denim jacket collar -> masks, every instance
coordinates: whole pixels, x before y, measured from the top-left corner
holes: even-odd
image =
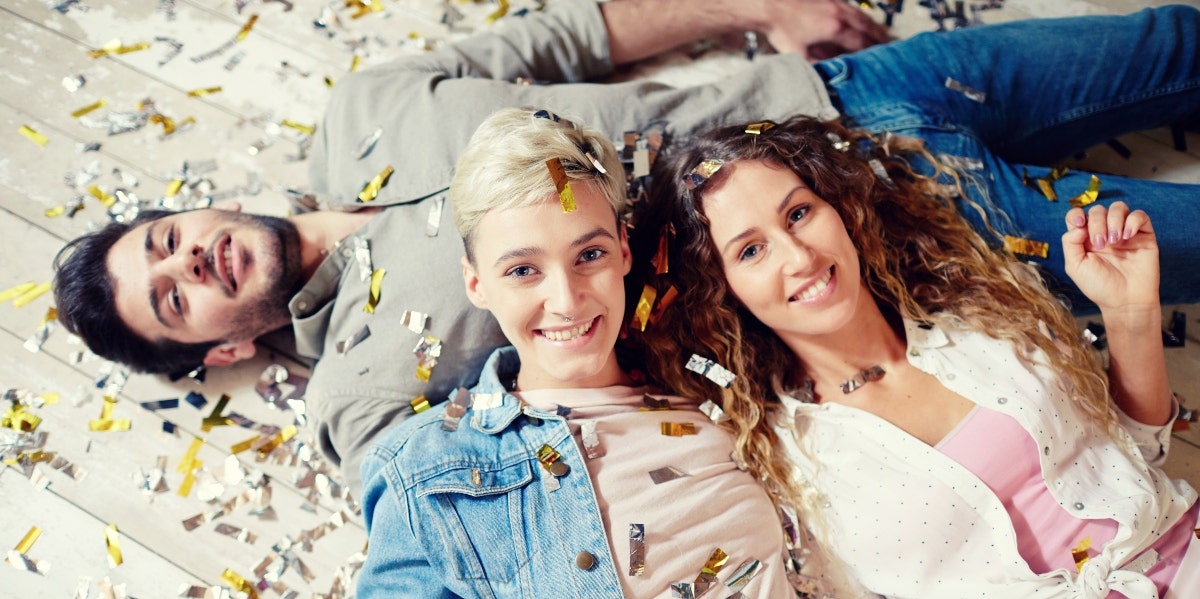
[[[483,367],[478,384],[472,390],[471,427],[487,434],[498,434],[508,427],[522,412],[522,402],[505,389],[504,377],[514,374],[520,370],[519,356],[512,345],[494,350]]]

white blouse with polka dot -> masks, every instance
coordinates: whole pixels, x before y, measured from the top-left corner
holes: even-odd
[[[789,397],[782,398],[790,416],[779,425],[799,478],[816,487],[825,503],[815,514],[829,533],[828,545],[847,565],[848,573],[876,593],[892,597],[933,598],[1106,598],[1110,589],[1138,597],[1153,597],[1154,585],[1141,573],[1153,564],[1154,554],[1144,551],[1183,516],[1198,494],[1185,481],[1174,481],[1155,466],[1165,460],[1171,428],[1143,425],[1119,413],[1123,448],[1090,422],[1061,388],[1043,353],[1033,354],[1033,364],[1020,358],[1011,344],[953,324],[929,326],[906,321],[909,363],[933,376],[954,393],[1015,418],[1038,444],[1042,472],[1050,492],[1068,512],[1087,519],[1111,519],[1119,523],[1115,537],[1079,571],[1060,569],[1038,576],[1019,555],[1012,521],[1000,501],[978,477],[952,459],[886,421],[867,412],[836,404],[808,404]]]

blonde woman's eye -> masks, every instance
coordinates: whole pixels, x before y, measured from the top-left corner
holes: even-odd
[[[524,278],[532,275],[536,272],[531,266],[518,266],[508,270],[505,274],[505,276],[520,278]]]

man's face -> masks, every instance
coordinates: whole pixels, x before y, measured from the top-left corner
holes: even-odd
[[[290,321],[287,303],[301,283],[300,242],[295,226],[285,219],[209,209],[179,213],[136,226],[120,238],[111,248],[106,263],[114,285],[114,298],[118,315],[136,334],[148,340],[169,339],[183,343],[249,341]]]

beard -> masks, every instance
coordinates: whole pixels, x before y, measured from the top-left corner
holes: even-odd
[[[230,224],[250,227],[266,234],[264,244],[256,249],[256,257],[262,270],[274,274],[269,285],[257,296],[250,299],[245,308],[232,318],[226,343],[250,340],[288,324],[292,320],[288,306],[291,299],[303,285],[299,232],[290,220],[271,216],[237,213],[231,213]]]

